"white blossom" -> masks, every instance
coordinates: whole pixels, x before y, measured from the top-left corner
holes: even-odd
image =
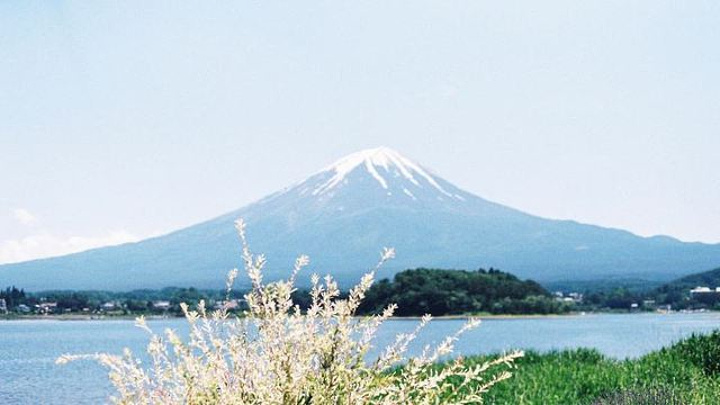
[[[232,319],[225,306],[208,314],[203,301],[193,310],[183,303],[182,309],[190,328],[188,338],[182,338],[173,330],[167,329],[162,336],[153,334],[142,316],[137,319],[137,325],[151,334],[147,350],[151,360],[149,367],[144,365],[127,350],[120,357],[106,354],[82,355],[64,355],[56,360],[59,364],[82,359],[94,359],[108,368],[110,380],[117,391],[112,402],[119,404],[247,404],[270,405],[310,404],[317,405],[344,404],[456,404],[481,403],[483,394],[496,383],[510,377],[509,369],[522,352],[514,352],[483,364],[467,365],[459,358],[439,368],[434,364],[452,352],[455,343],[463,333],[477,326],[479,321],[471,319],[465,326],[433,348],[426,347],[422,356],[411,358],[404,356],[409,346],[432,318],[425,315],[414,331],[398,335],[394,343],[384,350],[376,361],[368,361],[367,356],[379,327],[394,314],[396,306],[392,304],[380,315],[358,319],[355,313],[375,279],[376,273],[384,263],[394,257],[394,249],[384,249],[377,266],[362,277],[360,283],[351,289],[347,299],[341,299],[338,284],[332,277],[312,275],[311,305],[304,314],[291,300],[296,276],[310,262],[306,255],[296,260],[289,280],[263,284],[264,255],[254,256],[250,250],[245,235],[245,222],[239,219],[235,224],[242,243],[242,257],[253,288],[245,297],[249,307],[244,317]],[[227,283],[228,296],[238,271],[230,270]],[[494,367],[505,367],[501,371],[488,373]]]

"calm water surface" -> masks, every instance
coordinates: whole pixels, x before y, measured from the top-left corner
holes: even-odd
[[[125,320],[78,321],[24,320],[20,321],[0,321],[0,404],[97,404],[107,402],[106,398],[112,391],[103,368],[91,362],[78,362],[60,366],[54,364],[56,357],[64,353],[77,353],[82,354],[99,352],[120,353],[125,346],[137,353],[142,353],[147,342],[147,334],[133,326],[133,322]],[[465,355],[496,352],[518,348],[545,351],[555,349],[582,347],[594,347],[609,356],[617,358],[636,357],[669,344],[694,332],[707,332],[720,327],[720,314],[714,313],[696,314],[669,314],[595,315],[525,319],[487,320],[477,329],[467,334],[457,345],[457,352]],[[418,350],[425,344],[437,342],[463,324],[463,320],[436,320],[431,323],[417,341],[414,350]],[[396,320],[385,324],[378,337],[378,346],[382,347],[391,342],[396,333],[409,331],[418,321]],[[184,333],[186,327],[182,319],[150,321],[150,327],[159,332],[168,327]]]

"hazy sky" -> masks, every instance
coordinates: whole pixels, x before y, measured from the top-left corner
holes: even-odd
[[[388,145],[472,193],[534,214],[627,229],[642,235],[666,234],[690,241],[720,242],[720,2],[629,1],[571,2],[508,1],[306,2],[54,2],[0,1],[0,264],[146,237],[176,229],[233,210],[287,185],[358,149]]]

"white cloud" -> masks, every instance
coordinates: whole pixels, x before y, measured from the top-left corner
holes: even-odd
[[[123,230],[110,232],[104,235],[91,237],[79,236],[61,236],[46,232],[32,235],[19,239],[0,241],[0,264],[13,263],[42,258],[64,255],[100,247],[139,241],[139,237]]]
[[[36,216],[26,209],[22,208],[17,208],[12,210],[12,214],[13,218],[21,224],[29,226],[37,224],[38,220]]]

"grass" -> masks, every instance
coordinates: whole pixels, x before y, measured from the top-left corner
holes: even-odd
[[[517,360],[513,377],[494,386],[486,396],[486,404],[599,404],[720,404],[720,330],[708,335],[690,337],[670,347],[651,353],[640,358],[618,361],[604,356],[595,350],[583,349],[560,351],[545,353],[527,352],[525,357]],[[487,361],[488,357],[473,357],[466,360],[471,364]]]

